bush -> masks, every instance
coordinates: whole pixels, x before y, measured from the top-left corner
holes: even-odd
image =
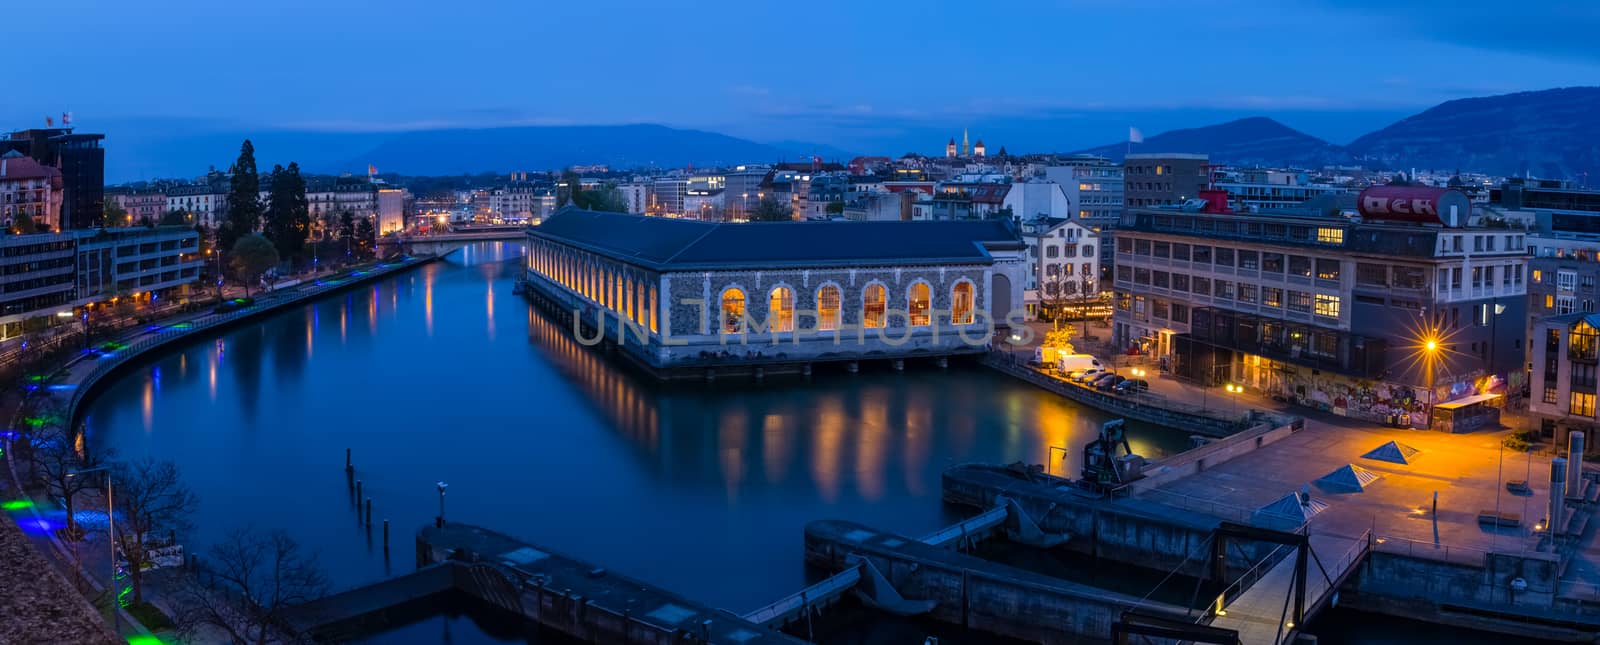
[[[1526,451],[1530,449],[1537,438],[1536,432],[1526,430],[1515,432],[1503,440],[1502,444],[1505,448],[1517,451]]]

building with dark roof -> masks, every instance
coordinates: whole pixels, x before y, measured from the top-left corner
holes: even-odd
[[[1117,231],[1113,337],[1120,347],[1160,356],[1177,376],[1210,385],[1232,383],[1344,415],[1382,422],[1399,410],[1414,425],[1428,425],[1430,405],[1476,394],[1522,389],[1528,279],[1524,229],[1469,226],[1470,203],[1458,192],[1435,188],[1379,188],[1361,193],[1359,215],[1294,212],[1234,213],[1222,202],[1197,210],[1131,208]]]
[[[47,128],[16,131],[7,139],[0,139],[0,153],[13,150],[27,155],[42,164],[58,169],[61,174],[64,196],[60,212],[60,229],[92,228],[100,225],[104,214],[104,149],[99,146],[105,135],[97,134],[75,133],[72,128]]]
[[[1025,246],[1009,220],[937,221],[722,223],[608,213],[565,208],[530,230],[527,281],[537,297],[556,310],[575,316],[657,373],[766,364],[773,369],[809,369],[810,363],[878,358],[938,357],[982,351],[1020,303],[1028,269]],[[1020,309],[1010,322],[1023,320]]]

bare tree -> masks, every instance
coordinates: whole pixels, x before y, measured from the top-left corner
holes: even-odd
[[[285,640],[290,627],[285,622],[285,610],[326,595],[329,584],[315,554],[308,554],[283,530],[262,531],[248,526],[230,532],[210,550],[202,570],[185,578],[179,593],[179,622],[191,631],[203,625],[225,631],[233,642],[262,644],[276,640]]]
[[[50,421],[40,425],[32,439],[31,461],[37,475],[50,495],[61,500],[65,508],[67,520],[66,532],[73,540],[79,537],[75,516],[75,498],[79,493],[99,486],[98,478],[76,475],[78,471],[96,467],[108,457],[110,453],[92,454],[83,446],[83,429],[69,429],[61,416],[45,415]]]
[[[175,533],[188,527],[187,519],[198,504],[198,498],[181,480],[177,466],[169,461],[156,461],[148,458],[137,462],[116,464],[113,469],[114,505],[121,517],[116,524],[118,546],[127,562],[136,605],[143,602],[142,587],[144,568],[151,563],[150,548],[155,545],[153,538],[157,531],[166,530]]]

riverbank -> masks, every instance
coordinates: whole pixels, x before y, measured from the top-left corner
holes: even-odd
[[[80,408],[90,400],[95,385],[114,373],[135,364],[149,352],[280,311],[288,307],[409,270],[437,260],[437,256],[423,256],[374,263],[340,271],[256,297],[250,305],[225,313],[195,312],[180,314],[133,330],[81,352],[40,380],[41,384],[23,395],[59,399],[68,391],[61,417],[76,428]],[[22,472],[10,444],[20,437],[13,432],[4,435],[4,457],[10,475],[4,486],[8,512],[14,509],[21,521],[42,529],[36,533],[19,530],[17,522],[0,522],[0,538],[8,543],[31,542],[40,558],[37,563],[55,562],[56,571],[38,570],[14,579],[47,579],[64,575],[60,568],[77,569],[82,559],[71,555],[71,548],[57,537],[45,513],[52,512],[54,499],[36,499],[23,484]],[[42,624],[53,624],[58,620],[90,619],[104,626],[103,620],[89,603],[62,609],[31,601],[18,584],[0,587],[0,607],[19,606],[6,614],[20,619],[42,610],[70,618],[54,619],[45,614]],[[103,594],[104,582],[92,575],[82,576],[91,594]],[[14,398],[3,405],[7,418],[14,417],[23,400]],[[149,633],[131,624],[124,633]],[[124,612],[122,622],[131,623],[130,617]],[[97,572],[106,567],[82,567]]]

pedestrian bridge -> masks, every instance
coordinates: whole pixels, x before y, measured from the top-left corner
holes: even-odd
[[[407,234],[386,238],[385,242],[396,246],[403,252],[409,254],[431,254],[443,256],[474,243],[497,241],[507,241],[522,242],[526,239],[526,228],[521,226],[495,226],[457,229],[447,233],[427,234]]]

